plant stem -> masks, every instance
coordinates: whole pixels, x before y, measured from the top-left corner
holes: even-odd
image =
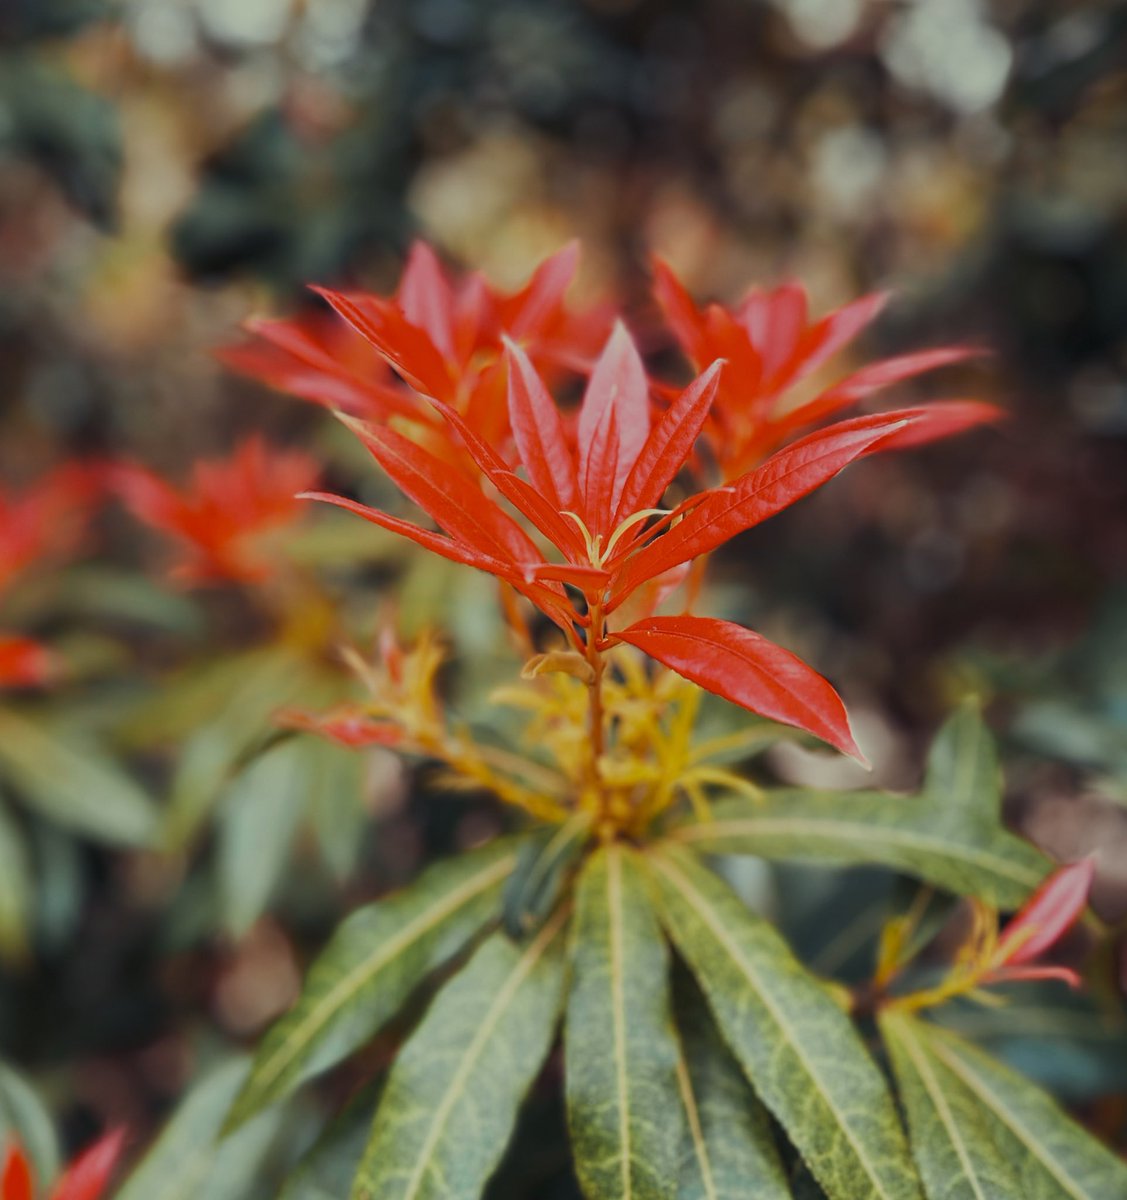
[[[591,784],[599,797],[598,824],[604,824],[608,815],[607,809],[609,799],[601,777],[600,762],[605,750],[605,716],[602,692],[602,682],[606,664],[602,653],[598,647],[604,633],[604,618],[601,601],[591,605],[589,609],[590,623],[587,632],[585,656],[592,670],[592,679],[588,685],[590,746],[589,771]]]

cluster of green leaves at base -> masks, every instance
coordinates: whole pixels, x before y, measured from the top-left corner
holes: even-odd
[[[566,1105],[576,1175],[588,1200],[718,1200],[812,1195],[838,1200],[1114,1199],[1127,1193],[1127,1166],[1067,1116],[1045,1092],[962,1037],[928,1020],[887,1009],[877,1021],[889,1071],[882,1070],[840,987],[811,974],[771,922],[751,910],[700,852],[885,865],[942,889],[1012,909],[1044,878],[1050,863],[999,823],[1000,779],[991,741],[975,711],[967,707],[950,721],[935,745],[920,796],[775,791],[758,804],[743,798],[721,802],[712,821],[679,824],[645,847],[586,844],[582,826],[505,838],[430,868],[411,888],[351,914],[314,965],[298,1003],[268,1032],[230,1106],[215,1105],[210,1119],[231,1148],[307,1080],[354,1054],[407,1005],[430,973],[461,961],[403,1045],[378,1092],[368,1088],[329,1127],[286,1183],[281,1200],[448,1200],[481,1196],[506,1150],[520,1106],[562,1031]]]

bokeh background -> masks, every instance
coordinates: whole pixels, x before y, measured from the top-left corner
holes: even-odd
[[[585,247],[577,298],[620,296],[657,355],[664,349],[648,292],[647,255],[667,257],[698,296],[735,300],[749,284],[801,278],[819,312],[877,286],[897,296],[862,348],[873,355],[950,342],[982,343],[993,355],[924,383],[915,395],[993,397],[1013,414],[1004,428],[870,464],[730,548],[714,572],[718,603],[796,648],[842,685],[882,785],[913,787],[933,729],[961,695],[980,694],[1006,751],[1008,811],[1016,825],[1064,858],[1099,850],[1097,905],[1113,924],[1127,914],[1127,6],[1055,0],[230,0],[0,0],[0,480],[15,488],[66,457],[133,457],[181,479],[195,458],[226,452],[248,430],[319,451],[342,478],[354,469],[318,411],[225,373],[212,356],[249,314],[293,312],[311,304],[308,281],[392,288],[410,239],[425,235],[446,257],[516,287],[540,258],[577,235]],[[346,905],[387,887],[459,837],[459,822],[491,820],[486,802],[409,799],[383,777],[365,786],[382,831],[349,872],[235,934],[213,931],[195,866],[208,838],[171,856],[40,837],[35,851],[42,881],[35,960],[0,974],[0,1051],[42,1082],[74,1141],[109,1119],[128,1120],[142,1141],[215,1048],[247,1039],[291,998],[307,954]],[[160,555],[113,512],[100,519],[90,554],[103,589],[94,603],[110,630],[76,645],[93,681],[74,692],[76,713],[130,689],[108,682],[115,670],[153,677],[213,630],[255,627],[235,598],[140,597],[120,584]],[[1092,1078],[1103,1049],[1056,1072],[1107,1137],[1123,1130],[1126,1088]],[[856,783],[822,758],[794,750],[771,769],[799,782]],[[488,589],[456,578],[466,604],[488,606]],[[141,753],[133,765],[159,794],[162,775]],[[473,626],[462,640],[485,657],[491,631]]]

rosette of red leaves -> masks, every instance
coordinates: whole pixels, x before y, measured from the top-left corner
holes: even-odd
[[[124,1143],[124,1131],[118,1130],[108,1134],[83,1152],[67,1169],[45,1200],[98,1200],[103,1195],[113,1173]],[[0,1174],[0,1200],[35,1200],[36,1193],[34,1174],[28,1158],[18,1145],[13,1145],[7,1151]]]
[[[261,538],[301,518],[302,506],[295,495],[314,484],[320,472],[316,461],[304,453],[271,449],[257,436],[248,437],[228,458],[196,462],[187,485],[180,490],[151,470],[138,464],[118,464],[111,473],[115,488],[127,508],[143,522],[180,542],[186,553],[171,571],[173,577],[187,583],[258,582],[270,576],[276,564],[262,551]]]
[[[488,572],[516,589],[559,626],[576,651],[591,659],[618,643],[630,643],[686,678],[752,711],[812,733],[847,753],[859,756],[842,702],[830,684],[794,655],[748,629],[713,617],[652,615],[662,596],[692,563],[821,486],[851,462],[870,454],[943,436],[999,415],[988,405],[932,405],[852,418],[808,434],[722,486],[695,491],[670,511],[658,508],[713,415],[723,378],[734,395],[742,388],[741,364],[714,362],[662,409],[652,407],[650,382],[632,337],[619,322],[594,365],[575,422],[564,419],[531,355],[512,340],[506,342],[503,360],[508,385],[501,395],[487,376],[465,380],[395,305],[323,290],[326,299],[445,420],[439,443],[424,446],[387,424],[344,418],[399,489],[440,527],[440,533],[336,495],[313,493],[452,560]],[[445,295],[437,284],[419,308],[433,314],[447,311]],[[502,503],[507,502],[556,553],[551,557]],[[478,475],[450,465],[467,453]],[[626,603],[643,615],[623,621]]]

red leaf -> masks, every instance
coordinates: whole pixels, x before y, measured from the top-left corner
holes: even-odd
[[[521,460],[534,487],[560,511],[575,509],[577,486],[575,465],[567,443],[559,410],[525,352],[513,342],[506,340],[506,361],[508,369],[508,407],[510,422]]]
[[[543,557],[524,530],[496,504],[483,495],[476,481],[390,428],[370,425],[342,416],[342,419],[363,442],[400,490],[457,540],[486,554],[511,563],[532,563],[542,561]]]
[[[106,1135],[83,1153],[68,1169],[51,1194],[51,1200],[99,1200],[108,1184],[121,1153],[125,1138],[125,1130],[119,1129]]]
[[[585,545],[575,525],[561,515],[559,509],[534,488],[514,474],[496,451],[475,432],[469,424],[450,406],[434,401],[435,407],[461,438],[469,454],[498,490],[520,511],[556,546],[571,559],[585,558]]]
[[[454,330],[454,295],[436,255],[429,245],[417,240],[411,247],[401,278],[397,294],[398,303],[404,314],[412,324],[426,331],[434,347],[449,361],[455,357]]]
[[[643,549],[628,562],[618,578],[608,612],[620,603],[635,587],[685,561],[702,555],[778,512],[827,482],[848,464],[882,447],[884,441],[913,421],[926,424],[926,408],[909,414],[893,413],[852,419],[813,433],[776,453],[766,463],[725,487],[706,494],[681,523]]]
[[[611,636],[632,644],[696,684],[754,712],[811,733],[858,760],[865,761],[852,736],[844,704],[831,685],[795,655],[744,627],[713,618],[675,616],[646,618]]]
[[[716,394],[722,362],[717,361],[685,389],[652,429],[624,485],[614,519],[615,526],[633,513],[656,506],[681,467],[690,456]]]
[[[899,410],[901,414],[909,412],[927,413],[928,420],[911,424],[900,431],[889,436],[880,446],[880,451],[897,450],[913,448],[987,424],[994,424],[1006,419],[1008,414],[1004,410],[985,402],[970,400],[934,401],[916,410]]]
[[[346,294],[314,286],[314,291],[324,299],[359,333],[374,345],[411,386],[426,395],[444,399],[453,399],[454,384],[446,364],[427,333],[410,322],[397,305],[380,298],[360,293]]]
[[[1034,960],[1056,943],[1078,920],[1086,906],[1095,871],[1094,858],[1088,857],[1055,872],[1043,883],[1007,926],[997,946],[995,960],[999,966],[1018,966]]]
[[[52,654],[46,647],[30,638],[0,635],[0,687],[32,687],[48,682],[56,672],[57,664]]]
[[[709,356],[710,347],[704,319],[691,297],[669,265],[655,255],[652,260],[654,294],[665,313],[671,329],[687,356],[699,368]]]
[[[33,1200],[34,1192],[34,1181],[29,1161],[18,1145],[14,1145],[8,1148],[0,1178],[0,1200]]]
[[[296,709],[284,709],[275,714],[274,723],[282,727],[317,734],[343,747],[355,749],[373,746],[394,747],[402,743],[405,734],[401,728],[389,721],[376,719],[356,706],[343,706],[326,713],[317,713]]]
[[[588,528],[593,535],[610,535],[611,520],[624,484],[648,437],[650,404],[647,378],[635,345],[624,324],[618,322],[591,374],[578,419],[579,478]]]
[[[514,339],[534,335],[559,307],[577,269],[580,249],[578,240],[572,240],[538,266],[526,286],[503,304],[509,332]]]
[[[764,379],[771,380],[796,358],[802,336],[806,329],[808,305],[805,289],[797,283],[786,283],[768,292],[753,289],[740,305],[737,314],[740,323],[746,330],[752,345],[762,359]]]
[[[799,355],[792,378],[797,379],[810,373],[827,361],[857,337],[861,331],[876,318],[888,302],[889,293],[872,293],[847,304],[824,317],[808,329],[802,339]]]

